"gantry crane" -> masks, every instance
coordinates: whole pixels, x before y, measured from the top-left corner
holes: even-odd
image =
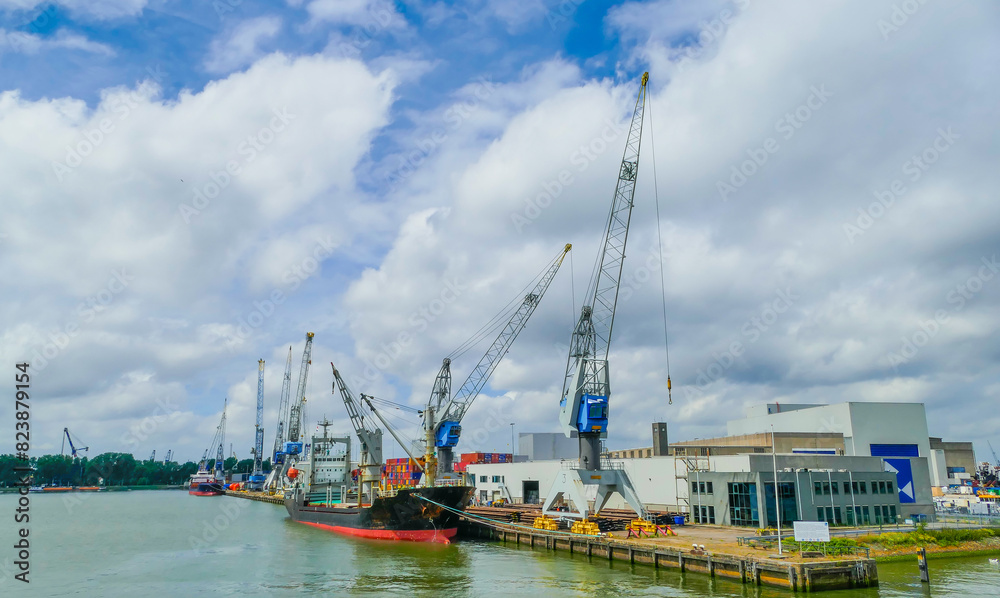
[[[462,419],[538,305],[572,246],[567,243],[560,254],[546,266],[537,284],[523,299],[492,344],[454,396],[451,395],[451,358],[445,358],[437,376],[426,408],[423,413],[423,425],[425,437],[425,454],[426,470],[421,484],[428,486],[434,486],[438,477],[445,477],[453,472],[453,450],[460,438]]]
[[[271,471],[268,475],[265,484],[265,489],[272,489],[277,487],[278,478],[282,471],[284,462],[284,456],[285,428],[288,417],[292,360],[292,348],[290,345],[283,378],[282,389],[279,401],[277,428],[275,438],[272,456]]]
[[[358,500],[361,505],[363,495],[367,494],[371,503],[377,496],[376,490],[381,479],[380,467],[382,462],[383,449],[382,442],[382,430],[376,426],[372,426],[366,422],[359,403],[340,375],[333,363],[331,362],[334,380],[333,389],[334,395],[339,390],[353,427],[361,445],[361,453],[359,459],[359,485]]]
[[[642,518],[646,513],[626,473],[619,469],[602,470],[600,461],[601,439],[607,437],[610,388],[608,356],[637,176],[648,79],[648,73],[644,73],[634,111],[600,253],[579,319],[572,334],[560,404],[560,421],[566,437],[579,437],[579,469],[560,472],[547,496],[543,511],[548,514],[583,518],[600,511],[614,492],[620,493]],[[565,500],[572,501],[578,512],[556,512],[552,510],[553,504]],[[598,486],[594,508],[590,510],[584,490],[586,486]]]
[[[63,442],[61,450],[61,454],[64,454],[66,443],[68,442],[71,452],[72,458],[78,458],[78,452],[85,451],[83,452],[89,451],[89,447],[78,447],[74,445],[72,436],[67,428],[64,428],[64,433]],[[79,437],[76,442],[80,442]]]
[[[250,487],[255,490],[260,490],[265,480],[262,459],[264,440],[263,417],[264,383],[265,361],[261,358],[258,363],[259,364],[256,412],[255,439],[253,454],[253,467],[251,475],[249,479]]]

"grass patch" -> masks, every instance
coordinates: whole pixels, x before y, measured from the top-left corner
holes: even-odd
[[[995,537],[1000,537],[1000,528],[974,529],[952,529],[930,530],[921,527],[915,531],[907,533],[899,532],[892,532],[879,535],[865,535],[857,538],[857,544],[871,547],[880,546],[886,549],[890,549],[906,547],[929,546],[952,547],[967,542],[976,542]]]

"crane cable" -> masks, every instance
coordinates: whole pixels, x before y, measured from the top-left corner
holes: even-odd
[[[660,273],[662,308],[665,348],[665,356],[667,376],[668,405],[672,405],[672,386],[670,374],[669,349],[667,323],[666,298],[664,276],[664,266],[663,251],[657,181],[654,137],[653,133],[652,102],[649,102],[649,112],[650,132],[649,136],[653,162],[653,171],[654,193],[656,212],[656,220],[658,243],[658,251],[660,259]]]

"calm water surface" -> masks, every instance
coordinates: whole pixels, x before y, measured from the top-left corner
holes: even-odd
[[[367,541],[345,538],[290,521],[280,506],[227,497],[193,497],[180,490],[89,494],[31,495],[31,583],[27,585],[12,579],[16,528],[13,519],[16,496],[0,495],[0,516],[4,520],[0,542],[0,596],[188,597],[193,596],[394,595],[446,597],[455,596],[555,596],[788,597],[794,594],[776,589],[756,588],[694,574],[683,575],[673,570],[608,563],[602,560],[482,542],[462,542],[447,546]],[[920,587],[915,563],[879,565],[881,588],[822,593],[827,598],[929,596],[1000,597],[1000,567],[990,566],[986,557],[931,561],[932,587]]]

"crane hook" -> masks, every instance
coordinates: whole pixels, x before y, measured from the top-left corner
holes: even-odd
[[[668,389],[668,405],[672,405],[672,385],[670,376],[668,374],[668,379],[667,383]]]

